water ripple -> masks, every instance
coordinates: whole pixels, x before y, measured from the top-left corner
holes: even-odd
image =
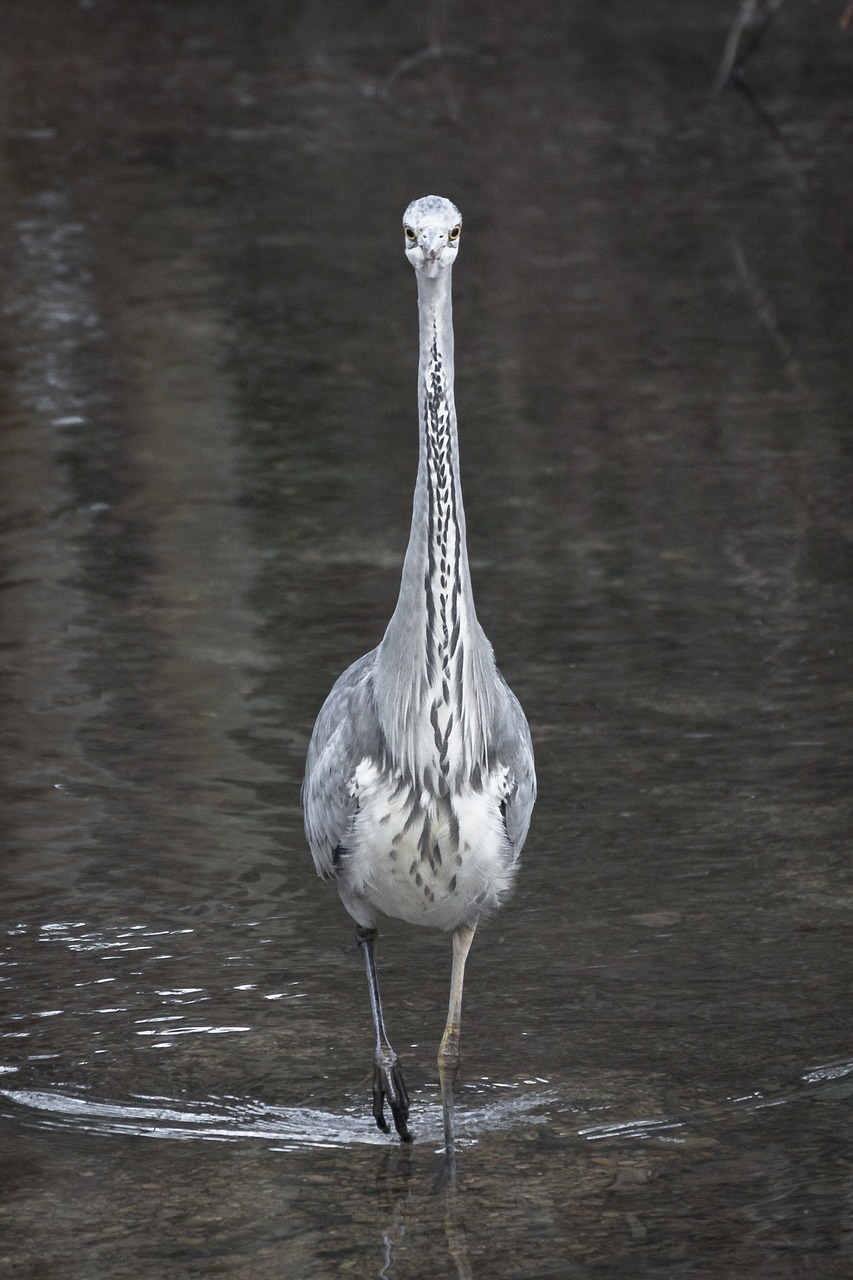
[[[141,1096],[128,1103],[99,1101],[76,1091],[56,1089],[2,1089],[0,1097],[14,1107],[14,1118],[51,1130],[68,1129],[83,1133],[229,1142],[257,1139],[272,1143],[275,1150],[290,1150],[306,1146],[338,1148],[364,1144],[385,1145],[389,1139],[377,1130],[361,1106],[343,1114],[312,1108],[270,1106],[256,1101],[225,1098],[183,1103],[166,1097]],[[474,1140],[477,1133],[510,1128],[536,1119],[532,1114],[547,1100],[541,1095],[511,1095],[475,1108],[461,1109],[456,1117],[462,1140]],[[440,1144],[442,1140],[442,1106],[429,1103],[413,1107],[412,1121],[421,1142]]]

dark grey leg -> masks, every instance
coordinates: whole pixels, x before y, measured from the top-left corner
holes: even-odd
[[[375,957],[375,942],[377,930],[356,926],[356,935],[358,943],[364,956],[376,1039],[374,1057],[373,1088],[373,1116],[379,1128],[384,1132],[389,1132],[389,1126],[385,1118],[384,1103],[387,1098],[396,1130],[402,1142],[411,1142],[412,1138],[407,1125],[410,1103],[400,1062],[389,1041],[384,1026]]]

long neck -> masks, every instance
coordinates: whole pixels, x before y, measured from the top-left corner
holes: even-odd
[[[431,280],[418,271],[420,346],[418,379],[419,459],[411,528],[398,601],[377,656],[377,705],[392,757],[408,773],[440,788],[440,775],[458,777],[485,767],[485,730],[489,708],[482,703],[491,685],[484,677],[494,658],[477,620],[470,579],[459,468],[454,379],[450,269]]]

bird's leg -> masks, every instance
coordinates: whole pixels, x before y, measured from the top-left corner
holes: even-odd
[[[454,1079],[459,1065],[459,1047],[461,1024],[461,1010],[465,965],[475,932],[475,926],[461,926],[453,933],[453,954],[450,997],[447,1021],[439,1049],[438,1062],[440,1070],[453,1073]]]
[[[388,1039],[384,1024],[375,959],[375,941],[378,930],[357,925],[356,937],[363,954],[366,968],[376,1040],[374,1058],[373,1087],[373,1115],[378,1127],[384,1132],[390,1132],[384,1113],[384,1100],[388,1101],[397,1133],[403,1142],[411,1142],[412,1138],[407,1125],[410,1103],[400,1062]]]
[[[459,1064],[459,1046],[461,1022],[461,1006],[465,964],[475,932],[474,927],[462,926],[453,933],[453,956],[450,997],[447,1022],[440,1046],[438,1057],[438,1066],[442,1097],[445,1146],[445,1172],[449,1191],[455,1191],[456,1183],[455,1115],[454,1090]]]

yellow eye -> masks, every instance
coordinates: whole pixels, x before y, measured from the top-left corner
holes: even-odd
[[[404,233],[407,240],[411,242],[416,242],[417,238],[416,233],[413,228],[409,226],[404,226]]]
[[[454,243],[459,239],[461,232],[461,225],[457,225],[451,229],[448,234],[448,243]]]

